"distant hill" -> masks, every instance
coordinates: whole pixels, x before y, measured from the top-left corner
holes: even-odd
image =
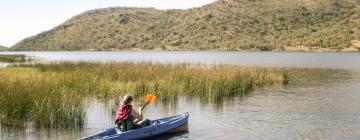
[[[134,50],[138,49],[173,50],[266,50],[286,50],[289,48],[301,48],[304,50],[317,48],[344,49],[354,46],[351,42],[356,42],[360,40],[360,0],[220,0],[211,4],[198,8],[183,10],[159,10],[148,8],[107,8],[88,11],[72,18],[68,20],[64,23],[50,30],[28,38],[19,42],[10,49],[20,51],[33,51],[48,50],[53,51],[66,50],[70,51],[81,50],[113,50],[130,49]]]
[[[7,47],[0,45],[0,51],[4,51],[8,49]]]

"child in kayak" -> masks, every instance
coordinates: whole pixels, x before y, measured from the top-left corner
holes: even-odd
[[[130,130],[136,129],[137,128],[141,128],[141,127],[150,125],[150,121],[148,119],[144,119],[143,117],[143,113],[142,112],[145,106],[139,107],[138,112],[137,112],[133,109],[131,104],[133,100],[132,96],[130,95],[125,95],[122,101],[122,103],[118,109],[115,118],[115,123],[120,130],[120,131],[124,132]]]

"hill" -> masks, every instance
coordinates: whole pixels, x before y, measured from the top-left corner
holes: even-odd
[[[4,51],[8,49],[7,47],[0,45],[0,51]]]
[[[91,10],[74,17],[68,20],[64,23],[50,30],[28,38],[19,42],[11,48],[11,50],[22,51],[31,51],[48,50],[53,51],[66,50],[70,51],[79,50],[120,50],[124,49],[171,50],[291,50],[291,48],[295,48],[303,50],[316,49],[346,49],[355,45],[351,44],[360,40],[360,1],[356,0],[220,0],[208,5],[198,8],[183,10],[158,10],[150,8],[124,8],[120,7]]]

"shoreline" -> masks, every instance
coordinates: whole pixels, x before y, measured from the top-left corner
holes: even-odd
[[[119,52],[123,51],[136,52],[147,52],[168,51],[182,51],[187,52],[196,51],[221,52],[360,52],[360,40],[353,40],[352,42],[351,40],[351,45],[345,48],[334,47],[330,47],[308,46],[301,45],[297,46],[282,46],[274,49],[268,48],[260,48],[238,49],[231,49],[223,47],[214,49],[183,49],[175,48],[179,46],[169,46],[150,49],[135,48],[115,49],[117,48],[111,49],[93,49],[71,50],[11,50],[11,47],[6,50],[0,50],[0,52],[74,52],[78,51],[83,52],[89,51],[87,52]]]
[[[95,49],[73,50],[26,50],[28,51],[20,50],[9,50],[1,51],[0,49],[0,52],[120,52],[124,51],[135,52],[152,52],[167,51],[171,52],[172,51],[176,52],[177,51],[192,52],[190,51],[219,52],[360,52],[360,43],[356,44],[356,45],[345,48],[338,48],[334,47],[324,48],[318,47],[296,46],[290,46],[282,47],[271,50],[272,49],[265,50],[259,49],[261,48],[240,49],[216,48],[218,49],[176,49],[173,47],[160,48],[148,49],[135,48],[119,49]]]
[[[298,48],[291,48],[284,50],[281,49],[267,50],[266,51],[258,49],[247,49],[249,50],[241,49],[230,50],[216,49],[209,50],[191,49],[178,49],[174,50],[162,49],[141,49],[135,48],[137,49],[120,49],[100,50],[89,49],[85,50],[70,50],[72,51],[66,50],[41,50],[21,51],[0,51],[0,53],[3,52],[181,52],[179,51],[188,52],[360,52],[360,48],[347,48],[341,49],[321,48],[308,48],[304,49]]]

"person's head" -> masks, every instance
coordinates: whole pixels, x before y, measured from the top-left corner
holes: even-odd
[[[122,102],[124,105],[127,104],[131,104],[131,103],[133,99],[131,95],[125,95],[122,101]]]

